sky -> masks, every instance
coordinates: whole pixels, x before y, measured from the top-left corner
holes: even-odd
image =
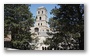
[[[56,8],[54,7],[58,5],[54,4],[31,4],[30,9],[31,13],[32,11],[33,16],[37,17],[36,16],[36,12],[38,7],[44,6],[47,10],[48,14],[47,12],[48,21],[50,17],[51,19],[52,15],[50,13],[53,8]]]

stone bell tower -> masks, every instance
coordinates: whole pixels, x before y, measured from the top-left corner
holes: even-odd
[[[34,37],[32,34],[32,38],[34,39],[38,38],[36,39],[39,39],[36,46],[37,48],[34,49],[36,50],[42,50],[43,47],[47,47],[49,45],[45,45],[44,42],[45,41],[47,40],[45,39],[51,37],[46,33],[49,32],[50,32],[50,28],[48,27],[47,18],[47,11],[45,7],[43,6],[40,7],[39,6],[36,12],[36,19],[34,27],[29,28],[31,29],[31,33],[35,33]],[[32,42],[35,43],[35,41]]]
[[[36,27],[38,28],[39,32],[46,32],[48,27],[47,24],[47,11],[45,7],[43,6],[42,6],[38,8],[37,11],[36,19],[35,26]]]

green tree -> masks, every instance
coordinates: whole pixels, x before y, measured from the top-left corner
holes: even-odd
[[[31,42],[32,38],[31,39],[30,27],[34,25],[34,21],[32,15],[32,13],[30,11],[30,5],[26,4],[5,4],[4,7],[4,35],[11,34],[12,38],[11,43],[12,43],[12,47],[14,48],[23,49],[29,49],[29,43],[27,42]]]
[[[82,4],[58,4],[59,8],[55,7],[56,8],[52,9],[51,14],[53,14],[53,16],[49,21],[50,27],[54,33],[53,32],[53,36],[52,40],[55,44],[56,47],[58,47],[59,43],[64,42],[65,44],[65,49],[68,49],[69,46],[69,49],[78,49],[83,50],[84,48],[84,5]],[[73,38],[73,41],[70,39]],[[70,48],[71,45],[72,48]],[[73,45],[75,46],[72,46]]]

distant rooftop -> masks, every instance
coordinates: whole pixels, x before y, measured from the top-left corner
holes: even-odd
[[[42,9],[43,8],[47,10],[44,6],[40,6],[39,8],[38,6],[38,9]]]
[[[46,8],[43,6],[39,7],[37,8]]]

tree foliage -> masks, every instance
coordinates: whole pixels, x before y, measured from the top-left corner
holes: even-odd
[[[53,15],[52,19],[51,17],[49,21],[50,27],[51,28],[53,32],[56,32],[53,34],[52,43],[53,41],[56,45],[54,46],[58,47],[59,43],[63,43],[65,44],[61,46],[65,49],[79,49],[83,50],[84,48],[84,5],[82,4],[58,4],[59,8],[55,7],[56,8],[52,9],[51,14],[53,14]]]
[[[30,13],[30,7],[29,9],[30,5],[26,4],[5,4],[4,7],[4,35],[11,34],[12,38],[11,43],[12,41],[12,46],[13,48],[24,49],[28,49],[29,47],[27,46],[29,46],[28,42],[32,42],[30,41],[32,40],[30,36],[31,36],[31,33],[28,31],[30,31],[30,27],[33,26],[34,21],[32,15],[31,11]]]

